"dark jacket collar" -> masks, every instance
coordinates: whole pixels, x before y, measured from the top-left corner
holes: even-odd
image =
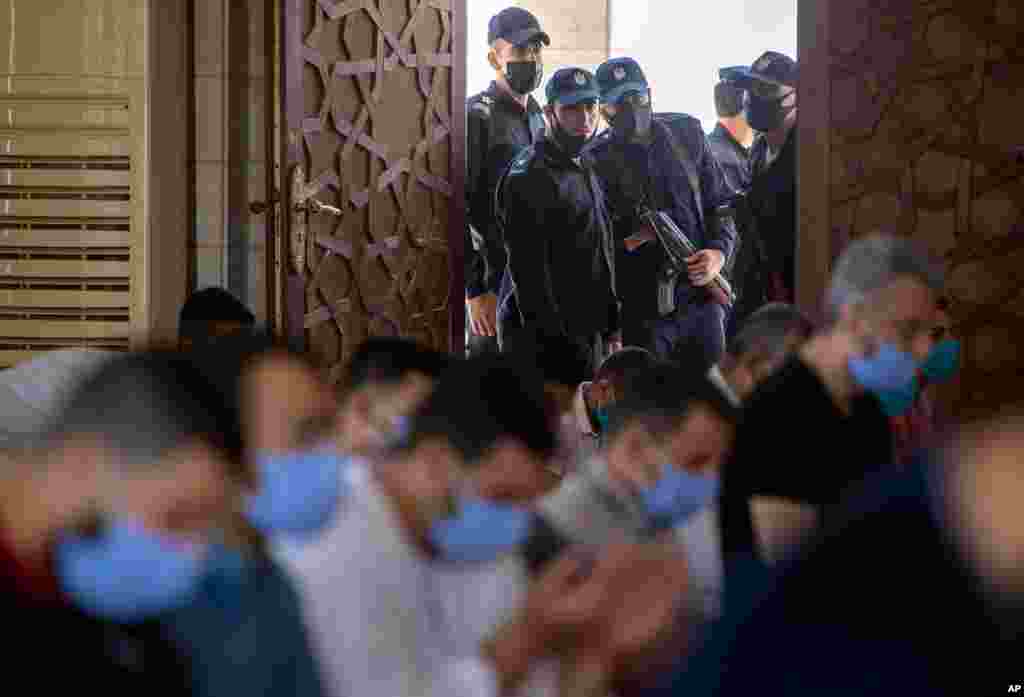
[[[750,149],[744,147],[738,142],[730,131],[723,124],[718,123],[711,135],[712,138],[725,141],[729,143],[739,152],[748,157],[753,150],[753,142]],[[755,136],[755,144],[757,139],[760,136]]]
[[[497,81],[493,81],[485,92],[493,101],[495,105],[519,114],[527,113],[528,114],[541,113],[542,111],[538,103],[532,95],[528,96],[527,103],[525,110],[522,105],[513,98],[508,92],[498,85]]]
[[[544,137],[537,145],[538,152],[545,161],[561,168],[569,168],[588,169],[593,163],[594,159],[590,151],[590,146],[593,140],[585,146],[578,155],[572,156],[563,149],[550,133],[546,132]]]

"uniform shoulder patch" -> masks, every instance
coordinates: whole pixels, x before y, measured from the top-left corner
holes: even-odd
[[[523,174],[528,170],[534,154],[533,147],[524,150],[513,159],[508,172],[509,176],[515,176]]]
[[[469,110],[472,113],[480,114],[486,117],[490,117],[491,113],[491,101],[484,101],[491,99],[488,97],[481,97],[483,98],[471,100]]]

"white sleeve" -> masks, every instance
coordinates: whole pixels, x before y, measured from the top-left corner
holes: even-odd
[[[500,697],[498,676],[489,662],[480,657],[469,657],[448,663],[439,674],[431,697]],[[534,667],[523,686],[519,690],[518,697],[558,697],[558,667],[555,661],[546,661]]]
[[[499,681],[496,673],[489,663],[479,657],[467,657],[459,660],[452,661],[443,666],[439,672],[430,697],[499,697]]]

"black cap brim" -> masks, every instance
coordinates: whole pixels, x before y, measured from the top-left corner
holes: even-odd
[[[796,88],[797,84],[787,84],[776,80],[760,73],[752,71],[749,67],[741,66],[724,68],[719,71],[719,76],[721,80],[735,84],[741,88],[748,89],[755,83],[768,84],[781,88]]]
[[[540,29],[535,27],[531,27],[515,33],[505,36],[498,37],[517,47],[526,45],[538,39],[542,42],[544,46],[550,46],[550,37]]]

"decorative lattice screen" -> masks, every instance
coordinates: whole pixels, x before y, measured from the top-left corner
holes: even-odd
[[[338,376],[341,365],[362,340],[371,335],[409,335],[439,349],[448,347],[448,263],[447,234],[452,187],[449,176],[451,123],[452,9],[449,0],[303,0],[307,33],[303,44],[305,117],[301,125],[310,195],[343,211],[342,217],[310,213],[306,265],[306,325],[311,353]]]

